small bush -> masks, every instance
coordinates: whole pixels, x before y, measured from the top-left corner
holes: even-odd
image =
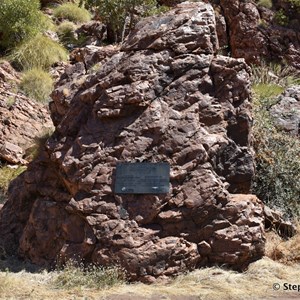
[[[270,107],[277,102],[277,96],[292,82],[297,82],[297,78],[293,76],[293,70],[276,65],[264,66],[253,68],[253,72],[254,110],[254,120],[253,131],[254,141],[253,145],[256,153],[256,174],[252,186],[252,192],[271,207],[282,211],[286,217],[300,217],[300,140],[285,133],[276,128],[269,111]]]
[[[268,108],[274,104],[275,104],[276,100],[277,99],[273,98],[281,94],[284,90],[285,89],[281,86],[276,84],[271,84],[261,83],[253,86],[253,90],[256,95],[259,95],[260,101],[260,102],[259,106],[263,106],[264,108]]]
[[[117,285],[124,283],[124,274],[119,268],[115,267],[100,267],[93,265],[86,267],[85,268],[82,264],[78,265],[71,260],[66,263],[64,268],[58,272],[58,275],[55,279],[54,283],[57,287],[69,289],[81,287],[88,288],[93,288],[100,289]]]
[[[271,9],[272,7],[272,1],[270,0],[259,0],[258,3],[259,6],[261,6]]]
[[[87,22],[91,20],[91,16],[88,10],[85,9],[80,7],[73,3],[65,3],[55,8],[53,13],[56,18],[59,18],[66,19],[73,22],[78,23],[82,23]]]
[[[263,64],[252,68],[252,77],[254,97],[253,105],[254,111],[254,120],[253,131],[254,141],[253,145],[256,153],[256,174],[252,186],[252,192],[272,208],[278,209],[284,213],[285,217],[300,217],[300,140],[281,131],[275,126],[273,119],[269,111],[272,106],[277,102],[277,98],[289,85],[299,83],[299,78],[297,75],[297,71],[290,67],[286,67],[276,64]]]
[[[86,1],[81,0],[80,2],[90,9],[94,11],[99,19],[100,19],[107,25],[108,29],[107,33],[108,35],[108,40],[111,42],[118,42],[123,41],[126,30],[130,31],[133,27],[136,20],[136,13],[139,7],[142,7],[144,13],[140,14],[140,16],[144,16],[148,14],[152,11],[156,10],[157,2],[156,0],[84,0]]]
[[[50,136],[53,134],[53,129],[51,129],[47,128],[43,129],[41,133],[33,139],[33,143],[30,147],[26,149],[25,155],[25,159],[30,162],[31,161],[37,158],[40,154],[45,148],[45,145]]]
[[[300,0],[288,0],[288,1],[292,6],[292,8],[295,8],[299,10],[300,8]]]
[[[5,200],[8,187],[10,182],[26,170],[26,167],[24,166],[19,166],[16,168],[12,168],[7,166],[4,166],[0,167],[0,203],[3,203]]]
[[[300,84],[299,74],[299,70],[298,70],[291,66],[287,66],[282,64],[272,63],[268,64],[264,61],[261,65],[257,66],[252,66],[252,83],[255,85],[259,84],[276,85],[283,87],[287,87],[294,84]],[[262,95],[259,96],[262,98]]]
[[[56,26],[53,21],[49,16],[45,14],[40,11],[40,18],[41,28],[41,32],[43,32],[47,30],[56,31]]]
[[[279,9],[281,10],[278,10],[275,14],[274,18],[277,24],[283,26],[287,26],[289,22],[289,17],[288,17],[283,9]]]
[[[73,22],[67,21],[65,21],[60,24],[57,29],[57,33],[62,44],[63,43],[65,45],[72,44],[76,42],[76,33],[75,35],[76,26]]]
[[[20,87],[27,96],[32,98],[38,101],[43,103],[48,102],[50,93],[52,92],[53,86],[53,80],[49,74],[41,69],[40,69],[35,68],[28,71],[23,74],[22,79],[20,83]]]
[[[145,14],[144,12],[144,16],[150,16],[163,14],[167,12],[172,8],[169,7],[164,5],[158,6],[152,5],[154,6],[150,6],[148,10],[146,10]]]
[[[20,69],[26,70],[27,69],[38,68],[47,69],[56,62],[63,61],[67,60],[68,54],[65,48],[56,42],[45,36],[39,34],[33,38],[22,43],[20,46],[16,47],[10,56],[10,60]]]
[[[41,30],[40,8],[40,4],[39,0],[0,0],[0,32],[1,34],[0,45],[5,48],[9,48],[13,47],[18,44],[24,40],[34,36]]]

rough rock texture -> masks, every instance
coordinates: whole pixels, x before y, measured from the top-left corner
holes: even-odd
[[[244,57],[247,62],[259,62],[260,58],[267,55],[266,42],[265,44],[264,35],[258,30],[258,26],[260,19],[260,14],[255,4],[250,1],[229,0],[221,0],[220,3],[227,21],[229,30],[229,39],[232,57]]]
[[[271,114],[274,118],[275,123],[279,128],[284,130],[290,134],[296,136],[300,136],[300,86],[293,86],[286,89],[284,93],[278,97],[278,101],[270,110]]]
[[[31,146],[34,141],[34,138],[42,135],[53,127],[47,108],[40,104],[32,101],[32,100],[26,97],[17,90],[16,84],[20,79],[18,74],[13,69],[7,61],[0,64],[0,159],[13,164],[22,163],[26,163],[23,157],[27,148]]]
[[[264,60],[271,61],[286,61],[295,68],[300,69],[300,36],[299,27],[291,28],[280,26],[274,20],[274,12],[258,5],[254,1],[232,0],[220,0],[221,15],[218,19],[218,34],[222,39],[222,44],[224,44],[225,38],[222,16],[224,16],[226,21],[226,29],[228,40],[228,47],[233,57],[244,57],[247,63],[259,63]]]
[[[105,40],[107,36],[106,37],[107,26],[102,23],[98,21],[93,21],[86,23],[81,26],[76,30],[76,34],[84,39],[84,45],[101,45],[103,41],[104,40]]]
[[[276,230],[276,231],[281,237],[285,238],[289,238],[293,236],[297,231],[297,229],[295,225],[288,220],[285,220],[282,213],[278,211],[269,208],[268,206],[264,205],[265,225],[265,230]]]
[[[70,54],[70,60],[72,64],[74,64],[78,62],[82,62],[84,65],[86,74],[93,66],[95,69],[95,65],[100,62],[103,64],[103,60],[111,57],[118,52],[119,52],[120,48],[119,46],[111,45],[105,46],[101,46],[87,45],[89,46],[74,49]]]
[[[86,261],[105,265],[118,264],[126,268],[129,279],[152,282],[155,277],[172,275],[201,266],[215,263],[242,269],[252,261],[261,257],[264,251],[263,205],[255,196],[242,194],[248,192],[253,170],[253,160],[249,147],[251,117],[249,99],[249,68],[242,59],[235,59],[215,55],[218,48],[213,9],[211,5],[201,3],[183,4],[161,17],[151,17],[139,23],[118,53],[104,60],[100,69],[90,75],[84,72],[83,62],[75,63],[57,86],[51,106],[52,117],[56,126],[56,131],[48,141],[45,150],[11,186],[9,200],[0,212],[0,243],[9,251],[18,250],[19,254],[39,264],[47,265],[73,257],[80,257]],[[115,195],[113,189],[116,163],[122,161],[133,162],[144,161],[155,162],[166,161],[171,165],[170,193],[157,195]],[[82,72],[84,80],[79,83]]]
[[[219,44],[220,49],[229,51],[229,41],[227,24],[224,15],[221,14],[220,10],[216,9],[215,12],[216,23],[216,27]]]

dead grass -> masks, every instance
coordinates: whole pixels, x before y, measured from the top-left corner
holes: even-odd
[[[146,285],[141,283],[129,284],[120,279],[113,284],[105,285],[101,284],[93,285],[85,283],[95,278],[98,284],[100,279],[94,271],[84,279],[84,284],[72,285],[59,284],[60,280],[66,279],[70,272],[64,273],[60,270],[52,272],[43,271],[34,273],[24,271],[14,272],[4,271],[0,272],[0,299],[27,299],[36,300],[43,299],[48,300],[56,299],[67,300],[71,299],[94,300],[158,300],[162,299],[167,300],[213,300],[218,299],[229,300],[288,299],[299,299],[300,293],[293,291],[283,291],[282,287],[284,283],[300,285],[300,225],[298,225],[298,234],[286,241],[282,239],[274,232],[267,232],[266,257],[251,264],[246,272],[240,273],[218,267],[204,268],[179,276],[168,283],[159,283],[151,285]],[[10,268],[15,262],[7,260],[8,265],[3,264],[0,260],[0,270],[10,269],[15,271],[25,268],[32,271],[37,271],[31,266],[17,262],[19,268]],[[278,283],[282,288],[278,291],[273,291],[273,283]],[[75,272],[72,268],[71,277],[82,276],[82,272]]]
[[[201,269],[178,277],[168,284],[161,284],[147,285],[139,283],[133,284],[119,284],[112,287],[104,288],[95,288],[91,289],[76,287],[69,289],[58,289],[54,282],[56,282],[59,275],[59,272],[46,272],[38,274],[33,274],[22,271],[18,273],[0,272],[0,299],[70,299],[117,299],[115,295],[121,295],[129,297],[119,299],[187,299],[192,296],[196,299],[210,300],[213,299],[239,299],[243,300],[248,299],[272,299],[281,292],[273,291],[272,287],[274,283],[278,283],[282,285],[286,282],[293,284],[299,284],[300,272],[300,264],[289,266],[274,261],[269,258],[265,257],[263,259],[251,264],[246,272],[240,273],[215,267]],[[287,300],[289,291],[284,293]]]
[[[268,257],[276,261],[278,261],[286,265],[292,265],[300,263],[300,225],[298,222],[297,229],[297,234],[288,240],[284,240],[278,236],[275,232],[267,232],[266,254]]]

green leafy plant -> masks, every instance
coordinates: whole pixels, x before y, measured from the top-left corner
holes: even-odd
[[[41,20],[40,4],[39,0],[1,0],[0,3],[0,37],[1,35],[0,44],[4,49],[11,48],[18,44],[24,40],[32,37],[36,35],[43,28]]]
[[[291,12],[292,12],[291,14],[295,16],[293,17],[297,20],[299,20],[300,8],[300,1],[298,0],[288,0],[289,4],[290,2],[291,8]],[[295,29],[299,28],[299,27],[298,25]],[[298,22],[297,24],[299,24]]]
[[[294,8],[299,9],[300,7],[300,0],[288,0],[288,1]]]
[[[288,17],[283,9],[278,10],[275,14],[274,18],[275,18],[276,23],[282,26],[287,26],[289,22],[289,18]]]
[[[126,27],[131,30],[134,24],[134,16],[136,13],[136,8],[143,5],[144,15],[147,15],[150,11],[155,9],[157,4],[155,0],[88,0],[80,2],[82,3],[84,2],[86,6],[95,11],[97,15],[103,22],[107,24],[108,28],[108,32],[109,40],[113,42],[117,42],[123,40]]]
[[[20,84],[20,87],[27,96],[44,103],[48,101],[50,97],[49,96],[53,88],[53,80],[49,74],[43,70],[41,69],[35,68],[25,72],[22,77]]]
[[[73,22],[78,23],[82,23],[87,22],[91,20],[91,15],[89,11],[84,8],[80,7],[73,3],[65,3],[61,5],[54,9],[53,13],[56,18],[66,19]]]
[[[25,41],[20,45],[16,47],[10,56],[10,60],[20,69],[27,69],[38,68],[47,69],[53,64],[58,62],[67,60],[68,56],[68,52],[63,46],[47,37],[42,35],[43,34],[39,34],[34,37],[30,39]]]
[[[117,285],[124,283],[125,277],[124,272],[117,267],[101,267],[93,265],[85,266],[83,264],[79,264],[71,260],[69,260],[62,269],[58,271],[58,275],[55,279],[54,283],[57,287],[69,289],[82,287],[87,288],[94,288],[101,289]]]
[[[289,2],[297,6],[300,6],[300,0],[288,0]]]

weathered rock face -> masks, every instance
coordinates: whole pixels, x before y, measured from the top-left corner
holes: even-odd
[[[255,4],[250,1],[228,0],[230,1],[221,0],[220,4],[223,10],[226,19],[228,23],[229,35],[229,40],[232,57],[243,57],[249,62],[259,62],[261,57],[267,56],[267,48],[264,35],[258,30],[258,25],[260,21],[260,14]]]
[[[240,269],[264,254],[263,204],[254,196],[241,193],[248,192],[253,170],[253,161],[249,146],[251,119],[249,99],[249,68],[244,61],[216,55],[218,47],[213,8],[207,3],[184,3],[161,17],[151,17],[139,23],[120,51],[109,58],[105,58],[99,71],[90,75],[83,72],[83,62],[76,63],[58,85],[51,106],[52,117],[56,126],[56,131],[48,141],[46,149],[11,186],[9,200],[0,212],[0,240],[7,250],[15,251],[39,264],[49,265],[57,261],[79,256],[86,261],[105,265],[118,264],[125,267],[131,280],[151,281],[156,277],[173,274],[205,265],[218,263]],[[154,195],[115,195],[113,191],[116,162],[129,162],[147,161],[152,162],[166,161],[171,165],[170,193]],[[75,75],[84,73],[83,82]]]
[[[284,130],[290,134],[296,136],[300,136],[300,86],[292,86],[287,89],[283,94],[278,97],[278,101],[270,110],[271,114],[274,118],[275,123],[279,128]]]
[[[286,61],[295,68],[300,69],[300,43],[299,26],[292,28],[287,28],[279,25],[274,22],[274,12],[263,7],[258,7],[255,1],[227,0],[221,0],[219,4],[222,9],[218,18],[218,34],[222,39],[221,45],[225,45],[226,37],[225,32],[227,35],[228,47],[233,57],[244,57],[247,63],[259,63],[264,60],[271,61]],[[224,22],[223,17],[225,16],[226,24]]]
[[[107,28],[104,24],[98,21],[93,21],[86,23],[81,26],[76,30],[76,35],[77,33],[78,37],[83,37],[84,39],[84,44],[87,45],[101,45],[103,41],[107,38],[106,34]]]
[[[19,76],[7,62],[0,63],[0,159],[13,164],[22,163],[26,163],[23,157],[27,148],[34,142],[34,138],[39,136],[53,128],[53,126],[47,109],[41,104],[34,102],[17,91],[16,84],[20,79]]]

